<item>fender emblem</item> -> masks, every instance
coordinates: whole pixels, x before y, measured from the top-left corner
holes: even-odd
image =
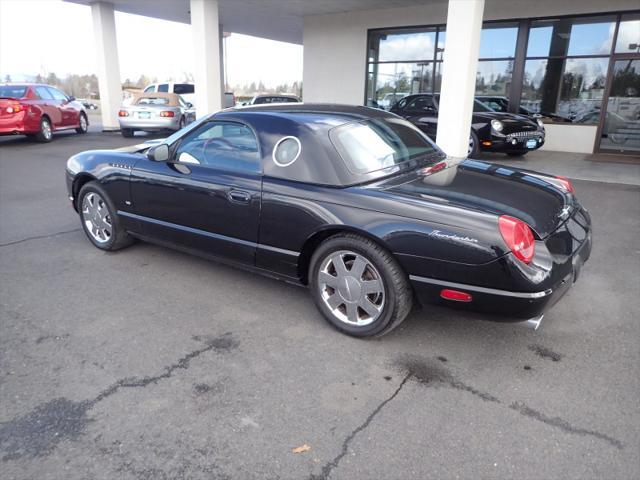
[[[464,242],[478,243],[477,239],[466,236],[460,236],[453,234],[448,234],[444,233],[439,230],[434,230],[428,235],[430,236],[438,238],[445,240],[451,240],[455,241]]]

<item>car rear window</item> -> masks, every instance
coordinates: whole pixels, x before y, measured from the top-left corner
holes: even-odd
[[[25,96],[27,88],[26,86],[10,85],[4,85],[0,87],[0,97],[18,98],[22,98]]]
[[[194,85],[188,84],[175,84],[174,86],[173,93],[180,94],[193,94],[194,92]]]
[[[438,151],[421,131],[405,120],[390,117],[372,119],[346,124],[332,129],[329,134],[332,141],[346,165],[349,171],[355,174],[368,174],[427,156]]]
[[[169,99],[165,97],[142,97],[144,98],[139,98],[137,102],[136,101],[136,105],[168,105],[169,103]]]

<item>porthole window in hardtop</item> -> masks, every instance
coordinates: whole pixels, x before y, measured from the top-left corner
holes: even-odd
[[[273,152],[273,159],[276,164],[281,167],[285,167],[295,163],[301,152],[301,144],[298,138],[291,136],[281,138],[275,146]]]

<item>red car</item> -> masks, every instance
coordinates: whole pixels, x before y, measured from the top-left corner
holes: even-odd
[[[89,123],[84,106],[55,87],[39,84],[5,84],[0,86],[0,135],[25,135],[32,137],[41,142],[50,142],[54,131],[75,129],[77,133],[83,134],[87,132]]]

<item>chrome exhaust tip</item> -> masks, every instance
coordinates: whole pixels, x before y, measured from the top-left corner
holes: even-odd
[[[540,315],[540,316],[527,320],[523,322],[524,326],[525,326],[534,330],[534,331],[538,329],[540,326],[544,315]]]

